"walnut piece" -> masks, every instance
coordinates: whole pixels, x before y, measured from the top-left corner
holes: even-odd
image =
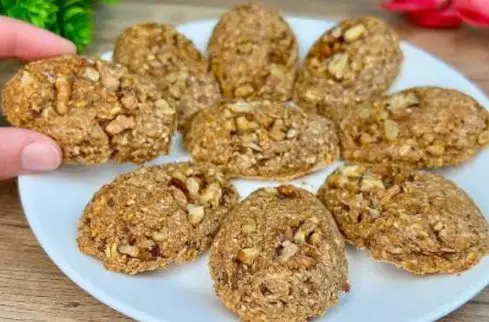
[[[268,134],[273,140],[278,141],[285,139],[286,135],[285,131],[284,130],[285,128],[283,120],[277,119],[274,123]]]
[[[99,81],[100,77],[100,73],[95,69],[90,67],[86,67],[81,71],[81,75],[83,78],[92,82],[96,82]]]
[[[189,193],[192,198],[197,198],[199,194],[200,186],[200,185],[197,179],[193,177],[190,177],[186,179],[186,186]]]
[[[299,245],[301,245],[305,243],[306,239],[316,228],[319,221],[316,217],[311,217],[300,226],[296,232],[294,236],[294,242]]]
[[[151,237],[154,241],[158,241],[159,242],[163,241],[168,238],[168,235],[162,232],[157,232],[153,233]]]
[[[376,188],[384,189],[385,188],[383,184],[382,180],[379,179],[372,176],[364,176],[362,180],[360,190],[365,192],[368,191],[372,190]]]
[[[235,89],[234,92],[235,97],[247,97],[254,93],[254,89],[250,84],[246,84],[241,86],[240,86]]]
[[[189,222],[194,226],[198,225],[204,219],[205,211],[203,206],[194,204],[190,204],[187,206],[187,210],[189,215]]]
[[[128,129],[132,129],[136,127],[136,122],[134,118],[135,117],[128,117],[124,115],[119,115],[112,121],[105,128],[107,132],[114,135],[114,134],[118,134]]]
[[[385,120],[384,125],[384,133],[387,139],[390,140],[396,140],[397,136],[398,137],[400,130],[398,125],[397,122],[387,119],[389,120]]]
[[[172,115],[176,113],[175,109],[171,108],[167,101],[163,99],[160,99],[155,102],[155,105],[163,114],[168,115]]]
[[[222,190],[220,186],[217,182],[216,182],[207,186],[202,192],[202,193],[199,198],[199,202],[206,204],[208,203],[213,205],[216,206],[218,205],[222,196]]]
[[[173,196],[175,200],[179,207],[183,209],[187,209],[188,203],[187,197],[186,196],[184,192],[176,187],[171,187],[172,189]]]
[[[393,95],[389,98],[387,108],[389,110],[394,114],[399,113],[403,111],[409,107],[412,106],[419,104],[419,101],[417,97],[414,93],[410,92],[408,93],[404,93]]]
[[[292,128],[290,128],[287,132],[286,137],[288,138],[286,139],[291,139],[296,137],[298,133],[298,131]]]
[[[244,248],[246,249],[241,249],[238,251],[237,258],[239,261],[247,265],[251,265],[258,256],[260,251],[256,248]]]
[[[233,111],[238,113],[249,112],[253,109],[252,108],[248,103],[240,101],[227,105]]]
[[[367,32],[366,27],[360,24],[350,28],[344,32],[343,37],[345,40],[346,41],[350,43],[355,41],[357,40],[364,35]]]
[[[350,165],[348,166],[344,166],[340,168],[340,170],[341,174],[349,178],[355,178],[360,177],[363,173],[363,171],[361,171],[360,166],[356,165]]]
[[[236,118],[236,122],[237,128],[239,131],[245,132],[249,130],[257,129],[259,126],[256,122],[252,121],[248,121],[246,117],[242,115]]]
[[[278,260],[281,262],[285,262],[295,255],[299,249],[298,246],[293,243],[289,241],[285,241],[281,243],[281,249],[279,252]]]
[[[316,265],[318,263],[317,262],[314,258],[308,257],[310,256],[296,255],[293,260],[295,265],[296,265],[303,268],[310,269]]]
[[[116,255],[118,253],[117,246],[119,246],[115,243],[111,243],[113,244],[107,244],[104,251],[106,257],[109,259],[114,255]]]
[[[138,247],[130,245],[121,245],[117,248],[120,253],[128,255],[132,257],[136,257],[139,255],[139,251]]]
[[[318,245],[320,242],[322,238],[320,233],[316,232],[312,234],[309,239],[310,243],[314,245]]]
[[[97,61],[96,64],[97,67],[101,77],[101,81],[104,86],[110,91],[115,91],[119,89],[120,85],[120,81],[118,76],[114,70],[101,63],[100,61]]]
[[[427,151],[431,154],[435,156],[440,156],[444,155],[445,151],[445,147],[443,144],[439,143],[432,145],[427,148]]]
[[[55,85],[57,92],[57,104],[56,109],[59,114],[63,115],[67,113],[68,111],[68,103],[70,98],[71,88],[71,84],[67,78],[63,76],[61,76],[56,79]]]
[[[344,53],[339,53],[334,55],[328,65],[328,70],[332,76],[339,80],[343,79],[344,76],[348,65],[349,59],[349,58],[348,54]]]

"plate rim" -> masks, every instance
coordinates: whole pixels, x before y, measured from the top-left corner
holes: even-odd
[[[33,216],[29,215],[27,209],[24,198],[26,194],[23,181],[29,178],[26,176],[18,176],[17,181],[19,199],[25,216],[32,232],[43,250],[60,271],[80,288],[98,301],[116,311],[126,316],[137,320],[146,321],[151,321],[170,322],[163,318],[156,319],[152,316],[134,307],[130,307],[121,302],[118,298],[107,294],[103,287],[98,286],[81,276],[77,270],[61,255],[56,255],[56,247],[44,247],[53,243],[49,241],[49,234],[43,233],[42,223],[38,220],[39,216]],[[459,296],[453,301],[445,303],[443,306],[439,306],[429,314],[419,318],[404,322],[422,322],[435,321],[457,310],[472,299],[478,295],[489,285],[489,272],[484,282],[464,290],[463,296]],[[451,70],[457,73],[468,81],[474,89],[479,92],[482,96],[489,100],[489,98],[483,90],[469,77],[440,58],[434,55],[428,51],[413,44],[405,40],[401,40],[401,45],[406,46],[413,50],[418,51],[436,60],[446,68]],[[282,16],[288,21],[293,20],[299,20],[313,22],[322,22],[336,24],[338,20],[334,19],[324,19],[298,15],[285,15]],[[175,25],[178,29],[188,25],[214,23],[218,21],[219,17],[204,19],[198,19]],[[93,54],[100,57],[113,52],[105,51],[100,53]],[[489,110],[489,105],[483,107]]]

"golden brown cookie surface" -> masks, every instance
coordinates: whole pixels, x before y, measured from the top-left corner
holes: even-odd
[[[338,141],[335,125],[331,121],[316,115],[308,115],[299,109],[287,106],[283,103],[264,101],[254,101],[252,102],[243,102],[225,103],[220,106],[201,111],[193,118],[184,136],[184,145],[195,159],[226,166],[232,176],[255,178],[280,179],[287,179],[302,176],[333,162],[338,158],[339,152]]]
[[[21,69],[6,85],[3,91],[3,109],[7,119],[15,126],[32,129],[48,135],[59,143],[63,151],[64,162],[69,163],[96,164],[104,163],[111,159],[120,162],[128,162],[143,163],[169,151],[175,120],[175,110],[166,102],[153,84],[145,82],[121,66],[93,59],[87,59],[75,56],[64,56],[30,63]]]
[[[340,124],[340,137],[343,150],[343,156],[345,160],[357,162],[382,163],[402,163],[419,167],[439,167],[459,164],[473,157],[480,149],[489,144],[489,113],[472,98],[458,91],[431,87],[420,87],[403,91],[377,100],[369,104],[365,104],[348,114]]]
[[[128,274],[134,274],[157,269],[163,269],[172,264],[178,264],[193,260],[209,247],[229,209],[238,201],[239,195],[220,169],[210,164],[198,164],[186,162],[143,168],[121,175],[111,183],[103,186],[94,196],[85,209],[79,225],[78,245],[81,251],[103,260],[107,269]]]
[[[238,315],[244,321],[304,321],[321,314],[338,303],[340,294],[349,290],[348,279],[348,268],[345,254],[344,243],[331,215],[315,197],[307,191],[288,185],[275,188],[266,188],[257,190],[233,208],[226,219],[211,248],[209,265],[216,292],[224,304]]]
[[[218,84],[209,70],[209,63],[190,40],[180,33],[172,26],[164,24],[146,23],[127,28],[117,39],[114,52],[115,61],[127,67],[136,74],[146,76],[156,83],[163,92],[163,96],[177,109],[179,127],[183,128],[188,119],[197,111],[217,104],[221,100],[221,96]]]
[[[318,197],[332,213],[341,231],[347,240],[357,247],[365,248],[374,258],[391,263],[416,274],[445,273],[461,272],[474,266],[489,251],[489,239],[487,222],[479,209],[465,192],[450,181],[440,176],[423,171],[388,165],[356,165],[350,164],[339,168],[329,176],[318,192]]]
[[[221,87],[224,97],[228,99],[255,99],[260,98],[284,101],[288,100],[291,96],[296,73],[298,58],[298,47],[296,38],[286,21],[274,10],[255,4],[246,4],[234,8],[223,15],[213,31],[208,47],[209,57],[212,69]]]
[[[399,73],[403,57],[399,43],[399,37],[392,28],[382,21],[373,17],[361,17],[353,19],[346,19],[334,28],[326,32],[317,40],[308,53],[303,66],[299,73],[294,93],[294,98],[300,106],[311,112],[318,113],[334,120],[340,120],[345,109],[384,93],[389,87]]]

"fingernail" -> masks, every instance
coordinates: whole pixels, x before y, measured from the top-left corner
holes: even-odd
[[[24,147],[21,154],[21,160],[22,168],[27,171],[47,171],[56,169],[60,165],[61,161],[61,157],[58,151],[54,147],[49,144],[44,143],[34,142]]]
[[[62,50],[69,54],[72,54],[77,52],[77,49],[74,43],[64,38],[62,38],[64,41]]]

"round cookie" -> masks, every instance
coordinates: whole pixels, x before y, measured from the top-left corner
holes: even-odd
[[[277,11],[255,4],[246,4],[238,6],[224,14],[214,29],[208,45],[209,58],[213,72],[221,87],[223,95],[226,99],[255,99],[260,98],[274,100],[285,101],[291,98],[298,62],[298,43],[290,27]]]
[[[219,86],[209,69],[208,62],[191,41],[170,25],[153,23],[145,23],[129,27],[123,31],[116,41],[114,52],[114,60],[127,67],[133,72],[147,77],[157,84],[168,102],[177,109],[179,129],[183,129],[185,124],[196,111],[218,104],[221,99]]]
[[[480,149],[489,144],[489,113],[472,98],[455,90],[430,87],[419,87],[410,89],[388,96],[381,98],[352,110],[340,124],[340,136],[342,147],[342,153],[345,160],[356,162],[379,163],[400,163],[420,167],[439,167],[459,164],[473,157]]]
[[[63,56],[33,62],[21,68],[5,86],[3,93],[3,111],[7,119],[15,126],[35,130],[52,137],[62,147],[64,163],[87,164],[100,164],[112,159],[118,162],[144,163],[162,154],[168,154],[175,122],[175,110],[162,98],[160,93],[153,84],[140,79],[121,66],[94,59],[87,59],[75,56]]]
[[[211,248],[209,265],[216,293],[225,305],[239,316],[242,321],[306,321],[325,312],[338,303],[340,295],[343,291],[349,291],[348,272],[344,243],[331,215],[317,199],[310,192],[288,185],[284,185],[276,188],[265,188],[257,190],[233,208],[225,220]]]
[[[415,274],[448,273],[462,272],[474,266],[489,250],[488,224],[482,213],[466,193],[452,182],[438,175],[423,171],[392,165],[357,165],[349,164],[339,168],[328,177],[318,193],[318,197],[332,213],[344,237],[355,246],[366,249],[376,259],[393,264]]]
[[[142,272],[165,268],[172,264],[178,264],[194,260],[209,247],[228,211],[239,199],[238,193],[219,168],[209,164],[200,164],[185,162],[142,168],[119,176],[111,183],[103,186],[94,196],[86,207],[79,224],[78,245],[81,251],[103,260],[107,269],[133,275]]]
[[[316,115],[309,116],[299,109],[293,107],[289,107],[284,103],[264,101],[224,103],[220,106],[204,110],[196,114],[190,123],[184,137],[184,144],[194,159],[225,166],[232,176],[262,179],[275,179],[284,180],[302,176],[334,162],[339,157],[339,148],[335,125],[331,121]]]
[[[312,46],[299,73],[294,92],[294,98],[300,106],[311,112],[318,113],[334,120],[340,120],[344,111],[349,107],[353,107],[359,103],[365,101],[382,94],[388,89],[399,73],[403,58],[399,38],[395,31],[383,21],[373,17],[362,17],[343,20],[338,26],[324,33]]]

